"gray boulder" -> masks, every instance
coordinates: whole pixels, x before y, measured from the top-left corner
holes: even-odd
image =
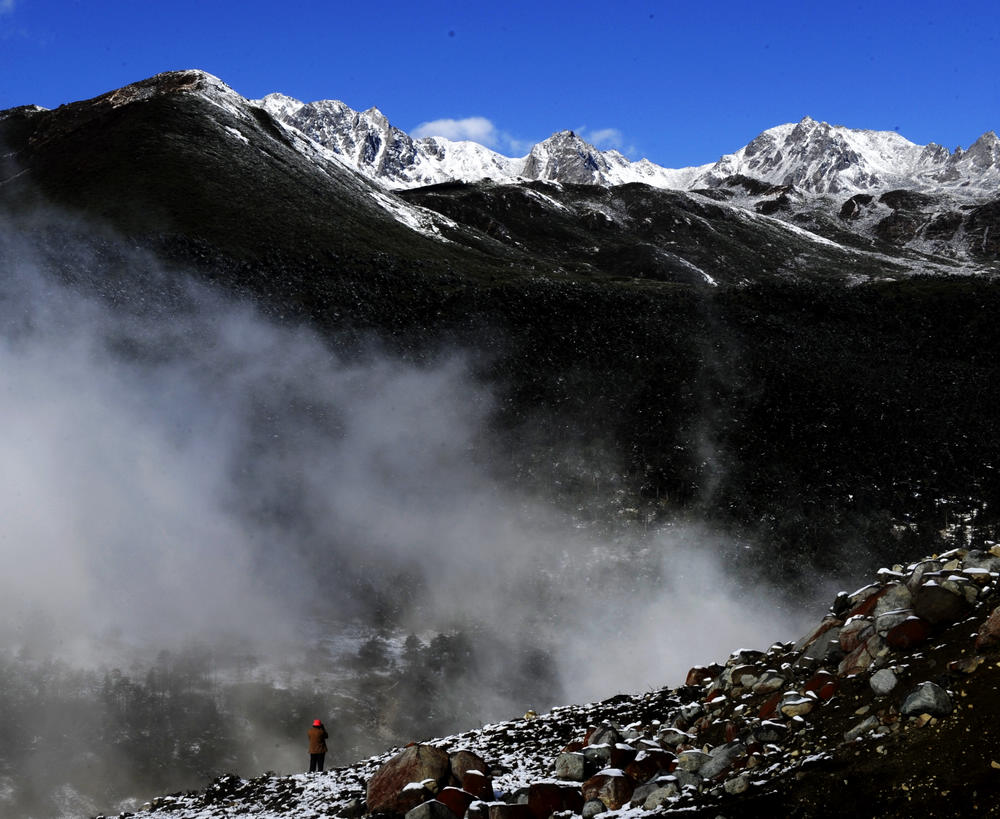
[[[901,707],[901,713],[906,716],[914,716],[926,713],[934,717],[941,717],[949,715],[953,709],[953,704],[951,698],[945,690],[933,682],[923,682],[914,689],[906,696]]]
[[[414,807],[405,814],[405,819],[455,819],[455,815],[449,807],[443,803],[436,800],[430,800]]]

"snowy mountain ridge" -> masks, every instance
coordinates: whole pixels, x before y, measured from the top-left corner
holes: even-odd
[[[340,156],[347,164],[389,188],[402,189],[447,182],[542,180],[575,184],[616,185],[639,181],[663,189],[687,190],[716,187],[733,176],[748,176],[775,185],[793,185],[811,194],[854,193],[903,187],[926,191],[945,190],[976,195],[995,191],[1000,182],[1000,139],[990,130],[968,148],[952,151],[934,143],[918,146],[896,132],[852,129],[806,118],[766,130],[744,147],[707,165],[677,169],[664,168],[645,159],[633,162],[616,150],[601,151],[570,131],[561,131],[536,144],[525,157],[509,158],[479,144],[436,137],[415,139],[393,126],[377,107],[359,113],[336,99],[305,103],[278,93],[253,102]]]

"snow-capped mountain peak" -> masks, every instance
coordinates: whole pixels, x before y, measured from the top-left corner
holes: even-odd
[[[894,131],[859,130],[817,121],[808,116],[796,123],[789,123],[766,130],[739,151],[723,157],[695,182],[709,187],[737,174],[777,185],[793,185],[806,193],[821,194],[854,193],[879,189],[904,188],[926,189],[962,185],[980,189],[992,183],[1000,172],[1000,142],[992,132],[985,134],[967,151],[957,150],[953,153],[938,144],[917,145]]]
[[[601,151],[572,130],[560,131],[534,146],[524,158],[509,158],[477,143],[433,137],[414,139],[393,125],[377,107],[358,113],[342,102],[331,100],[303,103],[281,94],[272,94],[256,102],[276,118],[296,128],[337,155],[349,165],[388,188],[401,189],[452,181],[472,182],[488,178],[499,181],[538,180],[607,186],[639,181],[660,188],[684,190],[715,187],[735,176],[750,177],[775,186],[794,186],[804,195],[848,194],[897,188],[928,190],[940,188],[982,190],[1000,182],[1000,142],[993,131],[983,135],[969,149],[952,152],[938,144],[917,145],[894,131],[859,130],[806,118],[767,129],[741,149],[704,166],[675,169],[664,168],[645,159],[633,162],[615,150]]]

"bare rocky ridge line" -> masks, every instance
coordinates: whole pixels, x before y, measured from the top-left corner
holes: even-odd
[[[737,649],[723,662],[691,669],[683,686],[566,707],[389,752],[326,774],[270,775],[247,781],[234,775],[222,777],[204,792],[159,797],[146,805],[142,814],[151,818],[229,816],[403,816],[407,819],[539,819],[625,815],[748,816],[779,807],[794,816],[872,815],[905,816],[920,808],[934,808],[936,815],[989,814],[988,795],[1000,776],[994,716],[1000,707],[1000,546],[985,551],[959,549],[910,564],[880,570],[876,581],[851,594],[841,592],[818,626],[796,643],[776,643],[765,650]],[[846,785],[837,801],[829,800],[830,788]]]

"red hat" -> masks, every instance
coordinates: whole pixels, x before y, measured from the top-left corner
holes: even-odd
[[[319,727],[323,724],[322,723],[320,719],[315,719],[313,723],[314,728],[315,727]]]

